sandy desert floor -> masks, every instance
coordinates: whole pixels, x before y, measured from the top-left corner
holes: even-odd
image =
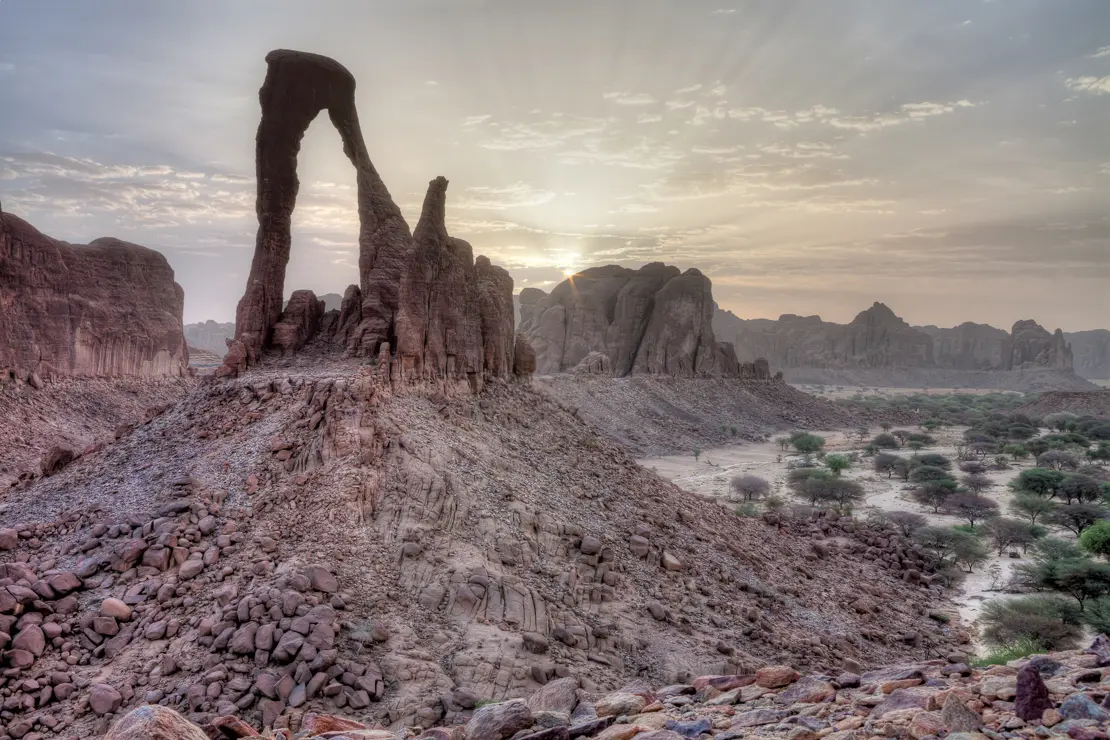
[[[770,441],[702,450],[696,461],[693,453],[644,459],[638,462],[689,491],[721,497],[730,497],[729,482],[734,475],[751,473],[772,483],[773,492],[791,503],[799,502],[785,486],[788,462],[802,457],[794,453],[783,453],[777,443]],[[865,518],[872,510],[913,511],[926,516],[932,523],[952,525],[966,523],[954,516],[936,514],[912,501],[909,496],[910,485],[896,477],[890,479],[873,471],[869,458],[861,458],[861,462],[842,474],[861,483],[867,492],[866,502],[855,508],[854,515]],[[1001,557],[992,552],[990,559],[965,577],[960,586],[956,600],[965,623],[973,624],[985,600],[1002,595],[995,590],[1008,581],[1011,567],[1026,561],[1025,557],[1011,558],[1008,554]],[[1004,515],[1010,515],[1007,506],[1011,493],[1006,485],[1023,469],[1031,466],[1031,461],[1016,463],[1011,469],[988,473],[995,485],[982,493],[998,502]],[[964,427],[953,427],[934,434],[939,444],[922,451],[939,453],[955,460],[954,443],[963,435]],[[847,439],[845,431],[814,431],[826,438],[826,452],[862,451],[862,443]],[[906,450],[897,453],[908,456],[913,453]],[[872,435],[881,431],[874,428]]]

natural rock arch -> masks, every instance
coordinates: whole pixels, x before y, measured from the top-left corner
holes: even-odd
[[[259,223],[254,256],[246,289],[236,311],[236,337],[247,364],[257,363],[263,349],[270,345],[273,328],[281,319],[285,274],[291,247],[291,221],[298,193],[297,158],[304,132],[323,109],[341,136],[344,152],[356,169],[359,226],[359,294],[351,297],[357,315],[349,318],[357,326],[348,338],[348,350],[362,356],[375,355],[382,343],[391,341],[398,299],[398,282],[413,240],[408,226],[369,157],[358,120],[354,98],[355,82],[353,75],[339,63],[321,55],[289,50],[274,50],[267,55],[268,72],[258,95],[263,113],[256,137],[257,213]]]

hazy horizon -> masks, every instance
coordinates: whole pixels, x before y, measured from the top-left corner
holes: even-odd
[[[1060,3],[1047,0],[904,2],[603,2],[266,2],[150,4],[129,0],[99,2],[4,0],[0,13],[0,203],[50,236],[76,243],[112,235],[163,251],[186,292],[185,321],[232,321],[254,247],[254,139],[266,51],[293,47],[332,56],[353,72],[362,128],[374,163],[412,226],[429,179],[448,177],[448,229],[512,272],[516,288],[552,288],[570,270],[612,263],[635,267],[654,260],[701,270],[712,279],[717,304],[743,318],[775,318],[787,312],[843,323],[879,300],[912,325],[954,326],[969,320],[1008,330],[1020,318],[1070,332],[1108,327],[1110,296],[1110,4],[1094,0]],[[287,294],[298,287],[337,293],[358,280],[354,173],[326,116],[318,118],[303,141]]]

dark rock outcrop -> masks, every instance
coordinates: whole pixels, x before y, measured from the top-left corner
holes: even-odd
[[[256,145],[258,231],[254,256],[245,294],[238,304],[236,316],[236,341],[243,345],[235,354],[244,356],[247,363],[255,363],[271,341],[272,330],[281,317],[283,291],[291,241],[291,219],[299,186],[296,170],[300,142],[310,123],[325,109],[340,135],[345,153],[356,169],[359,223],[361,319],[351,338],[351,350],[362,356],[375,356],[381,344],[389,341],[397,307],[399,278],[412,242],[408,227],[370,160],[360,128],[354,101],[355,80],[348,70],[330,58],[296,51],[278,50],[267,54],[268,73],[259,94],[262,111]]]
[[[1110,330],[1103,329],[1064,333],[1064,339],[1072,347],[1074,369],[1077,374],[1083,377],[1093,379],[1110,379]]]
[[[69,376],[112,377],[132,376],[151,377],[180,376],[187,374],[188,354],[182,326],[184,294],[164,256],[152,249],[110,238],[99,238],[87,245],[70,244],[45,236],[27,222],[11,214],[0,212],[0,368],[22,377]]]
[[[236,339],[231,343],[219,375],[234,375],[260,360],[263,350],[275,349],[289,355],[307,347],[385,360],[387,377],[408,381],[438,379],[466,381],[476,389],[485,377],[508,377],[519,366],[521,374],[529,374],[528,349],[515,341],[511,276],[484,257],[475,258],[470,244],[447,234],[445,222],[447,180],[441,176],[431,182],[416,230],[412,234],[370,161],[360,130],[354,104],[354,79],[346,69],[329,58],[281,49],[267,54],[268,72],[260,94],[262,117],[257,136],[258,206],[259,228],[250,278],[237,310]],[[296,158],[301,137],[316,115],[326,108],[343,141],[344,151],[357,170],[361,285],[350,285],[335,310],[309,291],[295,291],[282,312],[281,300],[290,248],[290,221],[297,194]],[[333,307],[339,297],[329,293]]]
[[[1065,340],[1062,332],[1059,328],[1052,334],[1032,320],[1019,320],[1012,328],[1009,341],[1010,351],[1004,369],[1025,369],[1035,367],[1058,369],[1072,369],[1073,364],[1072,350]]]
[[[549,295],[531,287],[522,291],[519,300],[521,316],[520,330],[536,351],[538,372],[547,374],[573,370],[592,353],[606,354],[613,375],[652,374],[683,377],[739,375],[740,369],[731,346],[716,342],[711,323],[714,309],[710,281],[694,268],[682,273],[675,267],[653,262],[636,271],[614,265],[586,269],[556,286]],[[601,369],[595,361],[589,366]]]
[[[1005,331],[988,325],[966,322],[954,328],[940,328],[931,325],[918,328],[932,337],[934,357],[937,366],[965,370],[983,370],[1000,369],[1004,367],[1009,345],[1009,335]]]

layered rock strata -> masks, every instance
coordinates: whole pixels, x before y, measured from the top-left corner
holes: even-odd
[[[87,245],[71,244],[47,237],[28,223],[12,214],[0,212],[0,370],[19,377],[74,376],[99,377],[175,377],[187,374],[188,354],[182,327],[184,293],[164,256],[154,250],[112,238],[99,238]]]

